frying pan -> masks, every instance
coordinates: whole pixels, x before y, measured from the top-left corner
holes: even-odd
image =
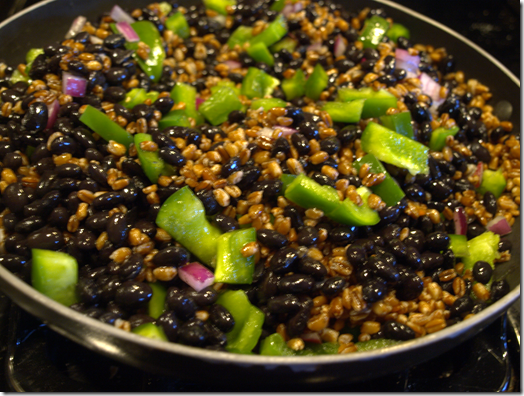
[[[512,260],[498,265],[494,273],[495,280],[506,277],[510,285],[510,293],[472,318],[433,334],[382,350],[342,355],[329,355],[309,357],[272,357],[219,352],[153,340],[120,330],[71,310],[38,293],[30,286],[0,265],[0,288],[20,307],[42,320],[58,333],[92,350],[122,362],[156,374],[177,376],[196,381],[204,380],[224,384],[248,384],[253,390],[258,385],[282,384],[321,385],[334,382],[341,384],[364,380],[398,371],[430,359],[449,350],[482,330],[505,312],[520,297],[520,224],[516,223],[509,237],[513,245]],[[457,60],[458,69],[463,70],[468,78],[476,78],[491,89],[493,106],[504,99],[514,108],[509,120],[513,123],[515,131],[520,131],[520,81],[496,60],[473,43],[442,25],[408,9],[386,0],[338,0],[355,11],[367,6],[383,8],[396,21],[408,27],[412,35],[412,42],[431,44],[436,47],[445,47]],[[0,24],[0,57],[12,65],[22,62],[28,49],[42,46],[62,39],[74,18],[79,15],[94,19],[103,12],[110,10],[116,0],[48,0],[34,6]],[[145,5],[147,0],[120,0],[119,5],[130,8]],[[180,5],[189,6],[190,0],[181,0]]]

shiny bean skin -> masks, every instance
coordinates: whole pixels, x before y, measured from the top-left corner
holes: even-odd
[[[28,235],[26,242],[27,246],[31,249],[37,249],[58,250],[63,247],[65,243],[62,232],[56,228],[50,227],[45,227],[33,232]]]
[[[387,292],[387,288],[384,281],[382,281],[375,279],[370,279],[364,283],[362,287],[362,296],[364,300],[368,303],[373,303],[379,301],[385,297]]]
[[[106,228],[109,220],[109,216],[108,211],[100,211],[102,212],[95,213],[88,217],[85,222],[86,227],[87,227],[92,230],[97,231],[105,231]]]
[[[19,213],[23,212],[25,206],[29,203],[29,199],[21,183],[12,183],[7,186],[4,191],[2,195],[2,200],[4,204],[11,212],[15,213]]]
[[[221,214],[217,214],[214,218],[212,223],[224,232],[227,232],[240,229],[240,226],[236,220],[228,216]]]
[[[41,228],[45,225],[45,221],[39,216],[30,216],[25,218],[18,222],[14,228],[14,231],[23,234],[28,234]]]
[[[288,321],[286,325],[286,329],[289,336],[295,338],[293,337],[298,337],[303,333],[307,326],[307,323],[310,318],[311,314],[310,313],[310,309],[304,307],[299,309],[299,311],[291,317]]]
[[[387,321],[382,325],[381,329],[383,332],[385,338],[390,339],[404,341],[414,339],[416,335],[414,331],[408,326],[398,322],[392,321]]]
[[[126,215],[122,213],[116,213],[109,218],[106,228],[108,238],[115,246],[119,246],[123,244],[127,239],[130,229],[130,227],[126,218]]]
[[[118,269],[118,273],[119,277],[123,280],[131,280],[135,278],[139,274],[142,269],[144,265],[143,258],[140,254],[133,253],[124,260]]]
[[[203,328],[203,322],[199,320],[195,320],[186,322],[179,326],[178,333],[178,338],[180,342],[187,345],[196,346],[201,346],[205,343],[206,339],[206,334]]]
[[[152,289],[147,283],[130,280],[125,282],[116,290],[115,297],[115,302],[118,304],[128,308],[134,308],[142,306],[148,303],[152,296]]]
[[[176,246],[171,246],[163,249],[159,251],[153,258],[153,263],[157,266],[163,266],[167,265],[172,266],[179,267],[185,264],[189,261],[189,252],[184,248]]]
[[[110,191],[112,192],[107,192],[95,198],[92,202],[93,207],[97,210],[108,210],[113,208],[123,203],[124,199],[121,193],[114,191]]]
[[[340,293],[344,288],[346,286],[347,282],[343,277],[339,276],[335,276],[326,279],[323,283],[321,289],[322,293],[327,296],[330,297],[334,296]]]
[[[270,269],[277,274],[285,273],[291,271],[295,262],[296,262],[298,258],[298,254],[296,250],[292,248],[282,248],[276,252],[273,256],[270,261]]]
[[[0,264],[12,272],[17,273],[23,272],[25,267],[27,263],[27,259],[25,257],[18,255],[9,253],[0,254]]]
[[[191,289],[185,292],[194,300],[198,307],[205,307],[210,306],[215,303],[219,296],[218,292],[211,286],[209,286],[199,291]]]
[[[185,321],[194,317],[197,309],[197,306],[193,298],[189,296],[184,293],[179,289],[175,287],[168,288],[168,293],[166,297],[166,303],[170,309],[174,311],[177,316]]]
[[[280,293],[287,294],[307,294],[313,289],[314,285],[314,279],[308,275],[298,274],[290,274],[282,277],[279,282],[278,286]]]
[[[309,246],[313,245],[318,241],[319,237],[319,232],[313,227],[303,227],[298,233],[297,238],[297,242],[301,245],[305,246]]]
[[[428,249],[434,252],[440,252],[446,249],[450,243],[450,239],[447,233],[438,231],[426,235],[425,245],[426,249]]]
[[[354,240],[356,233],[355,227],[344,226],[340,226],[332,229],[329,233],[328,237],[331,242],[337,245],[346,245],[350,243]]]
[[[443,265],[443,257],[441,254],[433,252],[427,251],[421,254],[422,265],[425,270],[429,270]]]
[[[310,257],[306,255],[300,258],[297,262],[296,267],[296,271],[299,273],[308,275],[312,276],[315,280],[322,280],[327,274],[327,270],[325,266],[321,262]]]
[[[161,327],[169,340],[169,341],[173,342],[177,341],[178,335],[179,320],[173,311],[165,311],[157,320],[157,325]]]
[[[266,246],[270,248],[275,249],[283,248],[288,242],[286,237],[278,232],[274,230],[266,229],[262,228],[262,229],[257,230],[257,240]]]
[[[221,330],[226,333],[232,330],[234,326],[235,322],[233,317],[229,311],[225,307],[221,306],[223,305],[213,304],[209,310],[209,320],[217,327]]]
[[[294,312],[301,308],[302,305],[299,299],[295,296],[291,294],[286,294],[284,295],[276,296],[269,299],[267,306],[270,312],[278,314],[282,314],[287,313]]]

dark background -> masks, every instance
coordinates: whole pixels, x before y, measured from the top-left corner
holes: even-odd
[[[512,73],[520,79],[520,14],[521,10],[519,0],[397,0],[396,2],[433,19],[451,28],[472,41],[484,49],[506,66]],[[29,6],[35,4],[39,0],[1,0],[0,13],[0,21]]]

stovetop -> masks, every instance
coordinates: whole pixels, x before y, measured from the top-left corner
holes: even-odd
[[[95,353],[59,335],[38,320],[21,310],[0,292],[0,367],[5,367],[4,374],[0,374],[0,391],[138,391],[143,392],[166,391],[190,392],[229,391],[312,391],[295,387],[288,389],[283,385],[277,388],[236,389],[233,384],[224,389],[207,382],[192,383],[180,378],[159,376],[147,373]],[[330,385],[321,387],[320,391],[385,391],[392,392],[405,391],[424,392],[453,391],[474,391],[478,392],[507,391],[520,392],[520,300],[511,307],[507,313],[476,336],[443,355],[415,367],[374,380],[349,385]],[[489,52],[520,79],[520,3],[516,0],[493,1],[489,0],[462,1],[450,0],[426,1],[412,0],[396,0],[401,4],[430,17],[450,27],[471,40]],[[34,4],[38,0],[2,0],[0,11],[0,22],[14,12]]]

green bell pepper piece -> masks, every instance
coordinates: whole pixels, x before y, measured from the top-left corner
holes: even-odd
[[[158,4],[160,11],[163,15],[166,15],[170,13],[173,7],[172,6],[172,5],[165,1],[163,1]]]
[[[9,80],[11,84],[12,85],[16,83],[21,81],[26,82],[30,82],[31,80],[28,76],[23,74],[17,69],[15,69],[11,75],[10,80]]]
[[[397,182],[387,171],[381,162],[372,154],[368,154],[354,161],[353,165],[358,172],[363,164],[368,164],[371,173],[385,173],[385,180],[379,184],[370,187],[370,189],[377,195],[389,206],[394,206],[406,195]]]
[[[270,10],[273,11],[281,12],[283,9],[285,5],[285,1],[287,0],[277,0],[270,6]]]
[[[32,257],[31,276],[32,286],[41,293],[54,300],[64,305],[69,306],[79,301],[76,291],[76,285],[78,281],[78,265],[76,259],[72,256],[63,252],[39,249],[32,249]]]
[[[255,36],[250,40],[250,44],[253,45],[260,42],[264,43],[268,47],[276,43],[280,40],[287,34],[288,30],[286,18],[283,14],[279,14],[262,32]]]
[[[138,156],[141,166],[149,180],[154,184],[157,182],[160,175],[168,175],[169,171],[166,167],[166,165],[162,158],[161,159],[157,151],[145,151],[140,147],[140,143],[154,140],[150,134],[142,133],[138,133],[134,135],[134,141]]]
[[[372,15],[369,19],[366,20],[363,28],[360,34],[359,40],[363,42],[364,48],[376,48],[377,46],[382,40],[389,28],[389,24],[387,20],[383,18],[376,15]]]
[[[278,42],[274,44],[269,48],[272,53],[276,53],[282,50],[283,49],[285,49],[291,53],[294,51],[298,44],[297,40],[296,40],[291,37],[284,37],[283,39]]]
[[[164,116],[158,123],[159,129],[162,130],[168,127],[173,126],[191,127],[191,123],[190,123],[186,114],[185,110],[173,110]]]
[[[166,19],[165,24],[167,29],[173,32],[183,39],[189,38],[190,34],[190,29],[186,19],[184,15],[180,12],[176,12]]]
[[[282,187],[282,191],[285,192],[288,186],[295,180],[297,176],[292,174],[282,174],[282,176],[280,178],[283,184]]]
[[[213,93],[205,102],[200,105],[199,110],[202,115],[213,125],[217,125],[221,124],[227,120],[229,113],[235,110],[240,110],[242,107],[242,103],[233,89],[226,86],[222,86]]]
[[[444,148],[446,144],[446,140],[447,136],[455,136],[459,129],[458,125],[448,129],[440,127],[432,131],[429,144],[428,145],[431,150],[440,151]]]
[[[358,352],[361,352],[374,350],[384,348],[401,344],[403,342],[397,340],[376,338],[378,339],[374,339],[355,343]]]
[[[414,135],[413,127],[411,121],[412,121],[411,114],[409,111],[388,115],[380,116],[380,120],[385,127],[394,131],[400,134],[409,138],[413,139]]]
[[[87,105],[84,112],[78,119],[107,141],[112,140],[124,145],[128,148],[134,141],[133,136],[115,122],[110,119],[106,114],[95,108],[90,105]]]
[[[152,91],[148,92],[143,88],[134,88],[127,92],[125,97],[121,104],[125,107],[129,109],[133,109],[136,105],[144,103],[147,99],[151,99],[151,102],[155,102],[159,95],[159,91]]]
[[[227,343],[225,347],[227,351],[238,353],[249,354],[256,345],[260,337],[265,316],[263,312],[250,303],[244,291],[240,290],[228,290],[219,296],[216,303],[221,305],[229,311],[233,317],[235,322],[233,329],[230,332],[226,333]]]
[[[369,188],[361,186],[356,190],[362,199],[362,203],[360,206],[356,204],[348,198],[344,199],[334,211],[327,214],[328,217],[333,220],[343,224],[355,226],[361,226],[374,225],[381,221],[377,211],[370,208],[368,204],[368,199],[372,192]]]
[[[296,356],[296,352],[288,346],[282,336],[278,333],[273,333],[261,341],[260,348],[260,355],[267,356]]]
[[[203,116],[197,111],[196,106],[197,91],[196,88],[188,84],[179,82],[175,84],[170,93],[170,97],[177,103],[182,102],[186,104],[186,106],[184,110],[186,115],[194,119],[197,125],[203,124],[204,120]]]
[[[327,112],[331,117],[332,121],[336,122],[347,123],[357,123],[361,118],[361,116],[366,99],[361,99],[348,102],[326,102],[322,108],[322,110]]]
[[[253,28],[248,26],[241,25],[231,34],[226,44],[232,49],[238,44],[241,48],[244,43],[252,39],[253,37],[252,32]]]
[[[215,273],[215,282],[219,282],[231,284],[252,284],[255,262],[255,256],[245,257],[241,254],[241,250],[244,245],[250,242],[256,242],[256,231],[254,227],[228,232],[219,237],[217,243],[217,255]]]
[[[393,23],[386,33],[386,36],[390,38],[393,42],[397,43],[399,37],[404,37],[407,39],[411,38],[410,37],[410,33],[408,29],[403,25],[398,23]]]
[[[227,80],[220,80],[217,84],[211,87],[210,88],[211,94],[213,94],[220,89],[220,88],[225,86],[230,88],[234,91],[237,96],[241,94],[240,89],[236,87],[236,85],[233,81]]]
[[[500,257],[500,254],[498,250],[498,245],[500,241],[500,236],[490,231],[486,231],[480,235],[468,241],[467,245],[469,252],[469,256],[462,257],[462,261],[464,265],[464,269],[468,269],[472,270],[475,263],[480,260],[488,262],[494,269],[494,260]]]
[[[366,99],[362,113],[362,118],[364,119],[368,118],[379,117],[386,114],[386,111],[390,108],[397,108],[397,98],[392,94],[387,91],[382,89],[378,91],[373,90],[371,87],[364,87],[359,89],[349,88],[342,88],[338,90],[338,101],[346,102],[358,99]]]
[[[469,253],[467,237],[466,235],[448,234],[450,241],[449,247],[453,252],[456,257],[461,257],[461,258],[469,256]]]
[[[483,195],[488,191],[492,192],[497,199],[504,191],[506,187],[507,183],[506,179],[503,174],[502,168],[500,168],[495,171],[487,169],[483,171],[482,180],[480,186],[477,190],[478,193]]]
[[[322,91],[326,89],[328,85],[328,76],[323,67],[318,63],[317,63],[312,73],[307,80],[305,86],[305,94],[307,97],[316,101],[319,100]]]
[[[237,4],[235,0],[203,0],[204,4],[205,5],[207,9],[213,10],[222,15],[228,16],[227,7],[228,6],[234,6]]]
[[[165,286],[157,282],[158,283],[149,283],[153,293],[151,298],[148,303],[148,315],[156,319],[164,313],[166,309],[165,302],[167,294],[167,290]]]
[[[181,244],[204,263],[214,268],[216,258],[218,237],[223,233],[207,220],[204,207],[202,203],[189,187],[185,186],[170,196],[162,205],[156,219],[156,224],[167,232],[177,241]]]
[[[167,337],[164,332],[162,328],[150,322],[149,323],[145,323],[136,327],[131,330],[132,333],[145,337],[157,340],[164,341],[168,341]]]
[[[284,79],[281,84],[281,87],[285,95],[287,100],[290,101],[296,98],[301,97],[305,94],[305,89],[306,79],[304,73],[301,69],[297,69],[293,77],[288,79]]]
[[[274,59],[267,46],[262,42],[258,42],[251,45],[247,48],[247,53],[257,62],[261,62],[266,64],[270,66],[274,66]]]
[[[428,156],[429,149],[422,144],[390,130],[387,128],[374,122],[369,122],[362,134],[361,141],[361,147],[363,151],[373,154],[379,160],[408,170],[411,174],[415,175],[419,173],[425,174],[429,173]]]
[[[261,107],[267,112],[269,109],[277,107],[285,107],[287,106],[287,102],[281,99],[277,98],[264,98],[262,99],[256,99],[252,101],[250,108],[253,109],[258,109]]]
[[[145,60],[138,56],[135,51],[134,57],[140,67],[150,78],[154,82],[158,82],[162,74],[163,62],[166,56],[159,31],[151,21],[143,20],[131,24],[131,27],[135,30],[141,41],[149,46],[150,50],[149,57]],[[130,43],[126,43],[126,48],[131,49],[136,49],[139,45],[136,43]]]
[[[341,344],[332,342],[316,343],[306,342],[304,349],[296,352],[296,356],[312,356],[325,355],[338,354],[338,350],[340,345]]]
[[[261,70],[254,67],[249,67],[248,71],[243,80],[241,90],[241,94],[251,99],[256,97],[260,98],[264,98],[266,95],[270,95],[273,91],[280,83],[280,81]]]
[[[41,48],[33,48],[28,51],[26,55],[26,62],[25,75],[29,75],[30,70],[33,63],[37,56],[44,53],[44,50]]]

